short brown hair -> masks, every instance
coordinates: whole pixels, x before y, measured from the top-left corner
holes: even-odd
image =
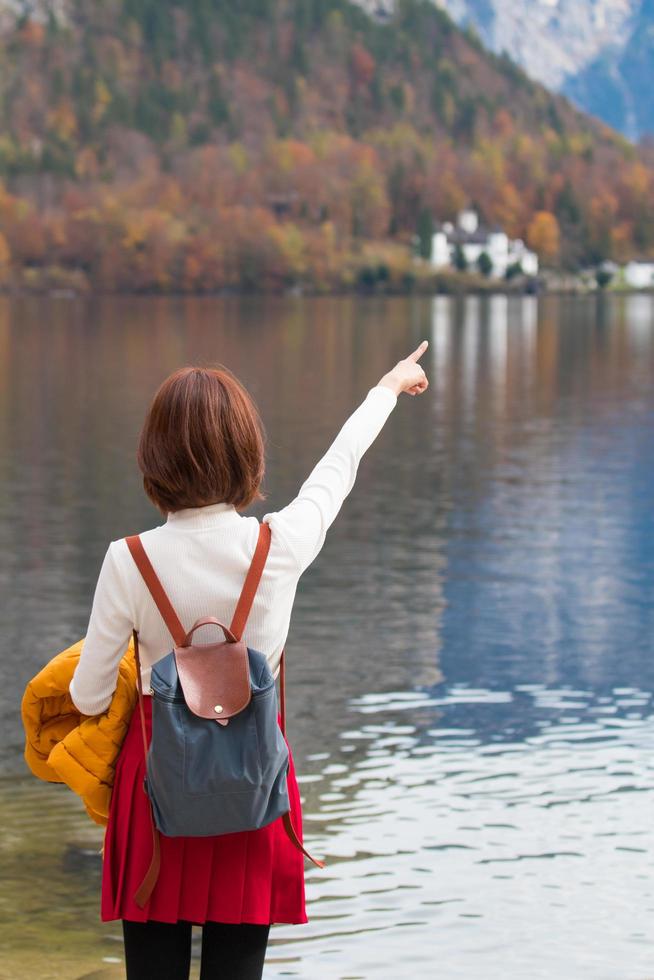
[[[163,514],[225,501],[243,509],[256,500],[265,500],[265,494],[260,490],[265,468],[264,446],[265,432],[257,409],[250,395],[234,375],[222,365],[217,367],[184,367],[171,374],[157,390],[145,419],[138,443],[137,461],[143,476],[143,486],[148,497]]]

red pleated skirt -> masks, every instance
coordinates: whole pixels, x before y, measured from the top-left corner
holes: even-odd
[[[136,905],[133,897],[149,865],[152,852],[152,836],[148,800],[143,787],[145,768],[138,706],[134,713],[118,759],[104,849],[101,912],[102,921],[117,920],[175,922],[181,919],[199,924],[209,921],[233,924],[306,923],[303,855],[288,839],[280,818],[262,829],[210,837],[161,837],[161,871],[150,900],[142,910]],[[299,792],[292,757],[288,777],[288,788],[294,827],[302,839],[302,818]],[[151,697],[144,699],[148,740],[151,734]]]

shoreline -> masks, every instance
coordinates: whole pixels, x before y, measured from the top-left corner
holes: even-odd
[[[642,288],[629,287],[593,286],[581,281],[549,282],[543,278],[515,281],[497,281],[462,275],[424,277],[404,283],[380,282],[372,284],[351,283],[321,288],[308,284],[295,283],[276,286],[268,284],[221,287],[211,290],[189,290],[175,287],[142,289],[114,288],[93,284],[81,270],[65,270],[46,267],[41,270],[28,269],[9,281],[0,282],[0,296],[8,298],[21,298],[39,296],[54,298],[83,298],[91,296],[136,297],[213,297],[217,298],[250,296],[296,298],[333,297],[343,296],[370,297],[449,296],[453,297],[482,296],[630,296],[635,295],[654,296],[654,286]]]

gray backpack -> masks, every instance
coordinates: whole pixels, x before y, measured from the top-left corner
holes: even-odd
[[[274,679],[264,654],[248,648],[241,638],[269,550],[271,533],[269,525],[261,522],[257,546],[230,627],[209,616],[198,620],[188,632],[183,628],[151,564],[139,536],[126,537],[128,548],[175,642],[173,650],[154,665],[151,673],[152,739],[147,747],[137,630],[133,632],[146,769],[145,789],[151,804],[154,857],[134,900],[142,908],[148,900],[158,877],[160,862],[159,831],[167,836],[211,836],[259,829],[281,818],[290,840],[318,866],[323,866],[305,851],[292,826],[287,781],[289,754],[285,738],[284,653],[281,662],[281,729],[278,720],[278,703]],[[200,626],[218,625],[225,637],[217,643],[192,645],[193,634]]]

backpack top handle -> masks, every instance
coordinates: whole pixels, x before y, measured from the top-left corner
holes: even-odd
[[[198,628],[208,625],[215,625],[221,628],[224,634],[226,642],[235,643],[240,642],[234,634],[232,630],[216,618],[209,615],[198,620],[186,635],[183,647],[187,647],[191,645],[193,634]]]

